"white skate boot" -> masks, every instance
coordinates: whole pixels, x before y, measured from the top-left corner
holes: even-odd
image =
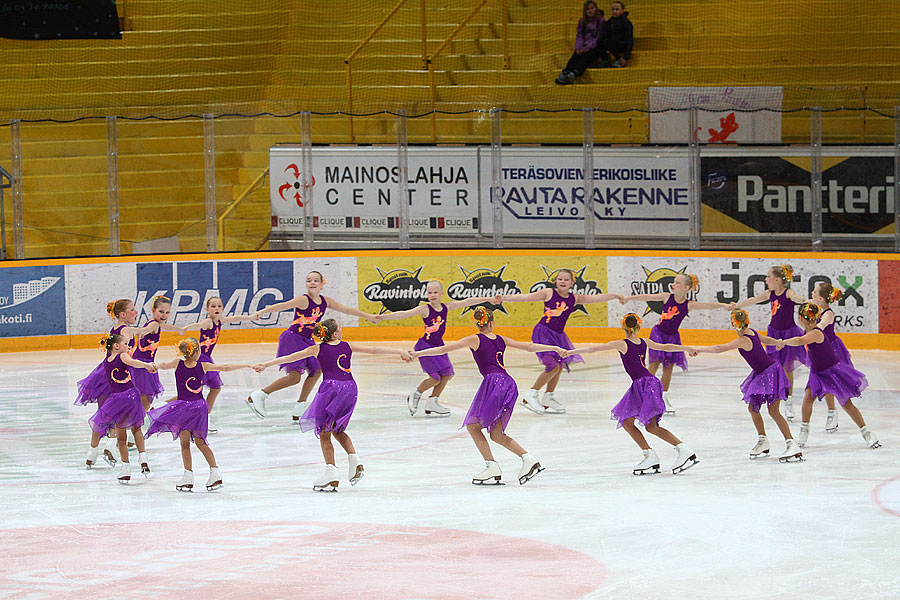
[[[779,457],[779,462],[783,463],[790,462],[802,462],[803,460],[802,453],[799,447],[793,439],[787,439],[785,450]]]
[[[522,401],[526,408],[537,414],[542,415],[546,414],[546,411],[543,405],[538,399],[539,391],[531,387],[525,394]]]
[[[451,414],[449,408],[439,404],[438,397],[431,396],[426,401],[424,411],[426,415],[447,416]]]
[[[694,452],[682,442],[675,447],[677,454],[675,462],[673,463],[672,470],[673,474],[678,474],[686,470],[699,462]]]
[[[86,469],[90,470],[96,463],[98,458],[99,452],[99,448],[95,448],[91,447],[87,453],[86,462]]]
[[[827,433],[831,433],[835,432],[838,428],[838,419],[837,414],[835,410],[827,410],[827,416],[825,429]]]
[[[792,421],[794,417],[793,404],[793,400],[790,396],[784,400],[785,417],[788,421]]]
[[[640,463],[633,468],[633,475],[659,474],[660,465],[658,456],[652,448],[648,449],[642,449],[644,457]]]
[[[542,406],[546,407],[545,412],[547,414],[566,414],[566,408],[554,398],[554,392],[546,392],[543,397],[540,403]]]
[[[800,448],[806,447],[808,441],[809,433],[810,428],[809,423],[801,423],[801,427],[798,436],[797,443]]]
[[[213,491],[218,489],[222,487],[223,483],[221,475],[219,471],[218,467],[211,467],[209,477],[206,483],[206,489],[209,491]]]
[[[261,389],[252,392],[245,401],[248,406],[259,419],[265,419],[267,415],[265,405],[265,401],[269,396]]]
[[[193,476],[193,472],[189,470],[185,470],[180,480],[176,483],[175,488],[177,491],[184,492],[192,492],[194,479]]]
[[[418,406],[423,392],[419,392],[416,388],[408,395],[407,400],[408,409],[411,416],[415,415],[418,409]]]
[[[501,478],[502,472],[497,462],[493,461],[485,461],[486,468],[472,478],[472,483],[476,485],[503,485]]]
[[[218,429],[216,421],[211,413],[208,414],[208,434],[216,434],[218,431]]]
[[[867,426],[865,426],[859,429],[868,448],[872,449],[876,449],[882,447],[874,432],[870,431]]]
[[[521,486],[523,485],[539,473],[544,470],[537,458],[530,454],[528,452],[522,456],[523,463],[518,475],[518,480]]]
[[[675,415],[675,410],[670,401],[668,396],[668,392],[664,390],[663,394],[663,398],[665,406],[665,415]]]
[[[141,468],[141,473],[146,477],[150,473],[150,469],[147,461],[147,457],[146,452],[139,452],[139,461]]]
[[[355,486],[364,475],[364,468],[357,454],[348,454],[349,466],[349,471],[348,478],[351,486]]]
[[[126,484],[130,483],[131,477],[131,472],[130,463],[123,462],[120,469],[117,479],[118,479],[119,483]]]
[[[306,402],[296,402],[292,410],[292,424],[298,425],[300,419],[305,411],[307,406]]]
[[[318,478],[313,484],[314,491],[327,492],[338,492],[339,479],[337,467],[334,465],[328,464],[323,475]]]
[[[750,450],[750,458],[755,459],[769,456],[770,446],[766,436],[763,435],[759,436],[757,444]]]

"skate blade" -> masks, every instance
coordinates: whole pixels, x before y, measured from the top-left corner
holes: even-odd
[[[431,411],[426,410],[425,413],[426,416],[443,417],[448,417],[452,414],[449,411],[445,412],[441,412]]]
[[[86,470],[91,470],[93,465],[92,461],[88,460],[86,460]]]
[[[117,461],[110,451],[105,448],[102,454],[102,458],[111,466],[116,466]]]
[[[696,455],[692,455],[686,462],[678,467],[673,468],[673,474],[678,474],[683,472],[690,468],[699,462],[696,457]]]
[[[789,457],[779,457],[779,463],[799,462],[803,462],[806,460],[802,457],[802,453],[798,453]]]
[[[130,483],[130,476],[125,476],[127,477],[121,477],[116,480],[121,484],[126,485]]]
[[[141,470],[142,474],[146,475],[151,472],[150,471],[149,465],[146,463],[142,463],[141,466]]]
[[[407,407],[409,411],[411,416],[415,416],[418,409],[418,403],[414,402],[411,397],[407,397]]]
[[[499,486],[506,485],[500,480],[500,476],[486,480],[479,480],[473,479],[472,482],[474,485],[485,486]]]
[[[770,454],[768,450],[756,455],[751,454],[749,457],[752,461],[753,460],[770,457]]]
[[[827,428],[825,429],[826,433],[833,433],[837,431],[838,427],[839,426],[835,426],[832,428]]]
[[[882,447],[881,443],[877,441],[875,443],[870,446],[869,445],[869,449],[877,449]]]
[[[545,468],[540,465],[540,463],[536,463],[528,473],[524,475],[519,478],[519,484],[523,485],[545,469]]]
[[[209,491],[214,491],[219,489],[224,486],[222,480],[217,480],[217,481],[211,484],[206,484],[206,489]]]
[[[349,479],[351,486],[355,486],[365,475],[364,469],[362,465],[359,465],[355,473],[354,477]]]
[[[549,407],[545,407],[545,410],[543,414],[555,414],[559,415],[566,414],[566,410],[565,408],[561,409],[554,409]]]
[[[536,414],[541,415],[547,414],[543,406],[539,407],[539,408],[533,405],[528,403],[523,400],[522,403],[527,409]]]
[[[188,493],[193,491],[193,485],[191,484],[180,485],[176,485],[176,490],[180,492],[184,492]]]
[[[633,475],[639,476],[646,475],[658,474],[660,471],[660,465],[655,465],[648,468],[639,470],[634,468]]]
[[[338,482],[332,482],[332,483],[320,486],[313,485],[314,491],[318,492],[333,493],[338,491]]]
[[[263,420],[266,418],[264,414],[258,410],[254,402],[249,397],[244,400],[245,403],[250,409],[253,413],[258,419]]]

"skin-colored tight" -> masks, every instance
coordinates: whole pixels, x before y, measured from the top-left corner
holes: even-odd
[[[665,441],[673,446],[679,445],[682,441],[669,431],[659,426],[658,419],[648,423],[645,427],[647,432]],[[635,423],[635,418],[631,418],[624,421],[622,426],[642,450],[648,450],[650,447],[642,433]]]
[[[355,454],[356,452],[353,444],[349,436],[344,432],[337,432],[323,431],[320,435],[320,444],[324,459],[326,464],[334,465],[335,461],[334,448],[332,442],[332,437],[335,438],[347,454]]]
[[[301,381],[302,373],[298,371],[289,371],[286,374],[262,389],[267,394],[295,385]],[[322,376],[321,371],[317,371],[308,375],[304,381],[297,402],[305,402],[315,385]]]
[[[417,389],[421,394],[433,387],[434,388],[431,394],[432,397],[439,397],[449,381],[453,377],[450,375],[445,375],[437,379],[431,376],[421,382]]]
[[[485,461],[495,461],[489,443],[483,432],[480,424],[476,423],[470,423],[466,428],[481,455]],[[490,439],[520,457],[527,451],[512,438],[504,433],[499,420],[493,427],[490,432]]]
[[[770,416],[775,422],[785,440],[792,439],[792,435],[788,423],[780,411],[781,399],[768,405],[768,412]],[[765,429],[761,412],[755,412],[752,406],[748,404],[748,410],[758,435],[765,435]]]
[[[562,364],[559,364],[551,370],[542,372],[532,386],[532,389],[540,390],[546,384],[546,392],[551,392],[555,391],[557,385],[563,368]]]
[[[806,387],[802,409],[802,423],[809,423],[812,414],[814,401],[810,389]],[[861,428],[866,425],[864,420],[858,408],[849,399],[843,406],[843,408],[857,426]],[[829,394],[826,397],[826,402],[830,396],[833,407],[834,398],[833,395]]]

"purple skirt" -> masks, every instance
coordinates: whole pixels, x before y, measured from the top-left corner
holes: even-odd
[[[651,422],[659,420],[666,410],[662,395],[663,391],[661,381],[655,376],[645,376],[633,381],[628,390],[619,402],[612,408],[611,415],[613,419],[618,421],[617,428],[620,428],[625,421],[631,418],[635,418],[644,426]]]
[[[189,432],[192,440],[198,438],[206,441],[208,430],[208,404],[202,400],[176,400],[162,407],[150,410],[148,414],[152,421],[145,436],[156,435],[166,432],[170,432],[175,440],[184,431]]]
[[[344,431],[352,415],[357,402],[358,392],[355,380],[343,380],[325,379],[320,385],[315,397],[299,420],[300,429],[304,432],[314,429],[317,438],[322,432],[334,432],[339,433]]]
[[[662,363],[663,368],[667,368],[673,365],[680,367],[683,371],[687,371],[688,367],[686,357],[684,351],[672,352],[659,351],[651,348],[648,353],[648,364],[657,363]],[[658,325],[651,328],[650,339],[661,344],[681,344],[680,333],[676,331],[674,334],[666,334],[659,331]]]
[[[97,402],[102,403],[110,393],[109,381],[105,372],[105,368],[102,361],[87,377],[77,382],[78,393],[74,405],[84,405]]]
[[[279,341],[276,356],[280,357],[292,354],[303,350],[315,344],[311,339],[303,336],[289,329],[283,332],[279,337]],[[306,371],[309,375],[321,371],[321,367],[316,357],[308,357],[308,358],[288,363],[282,364],[279,368],[285,372],[296,371],[301,372]]]
[[[88,421],[91,428],[95,433],[104,434],[112,427],[123,429],[143,426],[146,414],[140,399],[140,394],[137,389],[133,387],[123,392],[111,393]]]
[[[492,431],[498,422],[504,432],[510,419],[518,398],[518,390],[514,379],[506,373],[489,373],[483,380],[464,419],[462,427],[476,423],[482,428]]]
[[[821,371],[810,371],[809,379],[806,387],[811,391],[812,397],[820,400],[827,394],[832,394],[839,402],[843,406],[850,398],[859,397],[868,385],[865,375],[854,368],[844,363],[839,362],[834,365]]]
[[[447,353],[442,355],[419,357],[418,360],[423,371],[431,377],[435,379],[439,379],[443,376],[448,376],[452,377],[455,373]],[[429,349],[435,346],[419,338],[414,347],[416,351]]]
[[[833,349],[839,361],[852,367],[853,365],[850,354],[843,342],[839,337],[836,336],[832,342]]]
[[[762,404],[769,405],[777,401],[786,399],[791,394],[791,386],[783,369],[778,362],[774,362],[761,373],[751,372],[739,387],[744,394],[743,400],[752,407],[753,411],[759,413]]]
[[[766,346],[767,353],[771,356],[783,367],[786,372],[791,372],[801,364],[809,366],[809,361],[805,347],[801,346],[786,346],[779,350],[773,346]],[[768,337],[776,339],[785,339],[802,336],[805,332],[798,326],[795,325],[790,328],[783,330],[768,328],[767,333]]]
[[[557,332],[542,323],[538,323],[533,330],[531,341],[535,343],[559,346],[565,349],[573,349],[574,347],[568,336],[563,332]],[[583,363],[584,359],[580,355],[575,355],[564,358],[559,355],[555,352],[538,352],[537,356],[544,365],[547,373],[562,364],[568,372],[570,363]]]
[[[205,371],[203,379],[203,384],[209,388],[219,388],[223,387],[222,380],[219,371]],[[205,363],[215,364],[211,356],[202,353],[197,362]]]
[[[134,385],[142,396],[148,396],[151,402],[165,391],[161,383],[158,373],[150,373],[147,369],[137,368],[131,369],[132,375],[132,380]]]

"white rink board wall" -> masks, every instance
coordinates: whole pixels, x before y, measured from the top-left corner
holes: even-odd
[[[598,237],[615,235],[668,236],[689,236],[689,160],[683,152],[663,149],[635,150],[611,149],[596,149],[594,153],[594,183],[593,206],[596,218],[595,228]],[[504,234],[584,235],[584,184],[583,153],[580,148],[505,148],[501,156],[504,200]],[[493,223],[490,215],[493,192],[491,184],[491,157],[489,149],[481,148],[481,194],[484,218],[481,228],[484,233],[493,233]]]
[[[314,230],[348,234],[396,231],[399,223],[399,172],[396,148],[316,148],[312,150]],[[419,233],[439,230],[443,233],[456,233],[470,235],[478,230],[478,165],[476,148],[426,148],[410,147],[408,151],[408,177],[410,230]],[[303,232],[303,208],[300,204],[308,195],[303,188],[300,147],[284,147],[270,148],[270,191],[273,232]]]
[[[195,323],[206,317],[205,300],[212,296],[221,296],[225,309],[224,316],[251,313],[272,304],[290,299],[306,292],[306,275],[313,270],[321,271],[326,281],[323,293],[345,305],[357,308],[356,257],[336,257],[332,258],[295,258],[244,260],[193,260],[103,264],[69,265],[65,267],[68,334],[91,334],[107,331],[112,323],[105,310],[107,302],[120,298],[134,299],[141,325],[151,318],[152,299],[157,295],[167,295],[173,302],[168,323],[180,326]],[[293,319],[292,310],[277,314],[266,314],[257,322],[244,321],[226,326],[230,329],[249,329],[261,327],[287,328]],[[339,320],[344,326],[357,326],[358,318],[330,311],[326,315]]]
[[[676,273],[694,273],[700,280],[699,290],[691,294],[691,299],[702,302],[735,302],[766,291],[764,280],[769,267],[785,263],[783,259],[754,258],[682,257],[631,257],[611,256],[607,261],[609,291],[626,294],[667,293]],[[839,332],[878,333],[878,262],[874,260],[824,259],[791,259],[790,263],[795,271],[795,280],[790,287],[802,297],[809,298],[814,285],[820,281],[827,281],[845,291],[845,297],[833,306]],[[614,327],[627,312],[634,312],[643,317],[647,330],[657,323],[662,304],[631,302],[625,305],[615,302],[609,302],[609,323]],[[691,312],[681,326],[685,329],[726,329],[730,327],[728,310]],[[770,308],[767,303],[747,308],[753,328],[765,331],[770,318]]]

